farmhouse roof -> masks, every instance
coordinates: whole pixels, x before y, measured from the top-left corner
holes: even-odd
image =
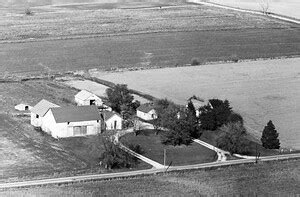
[[[66,107],[52,108],[51,110],[55,119],[56,123],[73,122],[89,121],[96,120],[100,120],[100,115],[98,111],[96,106],[70,106]]]
[[[102,112],[105,121],[109,120],[109,119],[115,115],[119,116],[121,119],[121,117],[118,113],[110,111],[102,111],[101,114]]]
[[[209,104],[209,101],[195,99],[191,99],[191,101],[196,109],[197,109],[206,105]]]
[[[142,112],[147,113],[154,109],[154,107],[152,103],[147,103],[140,105],[137,109],[137,110]]]
[[[76,94],[75,97],[81,100],[85,100],[92,96],[96,96],[96,95],[86,90],[82,90]]]
[[[34,106],[31,110],[32,113],[38,114],[38,115],[43,117],[47,112],[50,108],[55,108],[59,107],[59,106],[44,99],[41,100],[41,101]]]

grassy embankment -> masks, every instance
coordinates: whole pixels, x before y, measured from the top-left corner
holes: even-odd
[[[194,171],[176,172],[167,174],[153,175],[145,177],[130,178],[123,180],[116,180],[93,182],[79,183],[57,186],[53,185],[49,186],[13,189],[0,191],[0,195],[10,195],[15,196],[17,195],[28,196],[32,195],[49,196],[49,194],[56,196],[100,196],[104,195],[109,196],[195,196],[203,195],[240,196],[297,196],[300,192],[299,186],[300,182],[300,171],[299,160],[290,160],[292,161],[268,162],[255,164],[235,166],[217,169]]]

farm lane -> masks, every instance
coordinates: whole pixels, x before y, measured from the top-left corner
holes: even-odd
[[[18,182],[4,183],[0,184],[0,189],[4,189],[20,187],[38,186],[50,184],[57,184],[77,182],[83,181],[102,180],[117,178],[121,178],[139,176],[156,174],[157,173],[162,173],[166,171],[166,169],[150,169],[146,170],[143,170],[117,173],[101,174],[86,175],[78,176],[66,177],[49,179],[45,179],[29,181]],[[243,164],[251,163],[255,163],[257,161],[254,159],[242,159],[238,160],[233,160],[221,162],[214,162],[210,163],[200,164],[181,166],[174,166],[169,168],[168,171],[176,171],[196,169],[201,169],[217,167],[236,165]],[[274,161],[292,159],[300,159],[300,153],[295,154],[291,154],[274,156],[261,157],[258,162],[270,161]]]
[[[222,150],[214,146],[203,141],[198,139],[194,139],[193,141],[212,150],[216,152],[218,156],[217,162],[223,162],[227,160],[227,159],[226,155],[230,155],[231,154],[227,151]]]

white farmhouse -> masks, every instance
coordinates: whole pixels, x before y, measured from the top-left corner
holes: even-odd
[[[32,108],[33,107],[27,104],[22,103],[17,105],[14,107],[14,108],[19,111],[30,111]]]
[[[75,102],[76,102],[78,106],[84,106],[91,105],[102,106],[103,104],[102,99],[100,98],[96,95],[86,90],[82,90],[76,94],[75,97]]]
[[[45,126],[43,130],[44,131],[50,134],[55,138],[62,138],[78,136],[94,135],[100,133],[101,129],[101,119],[100,115],[96,106],[69,106],[67,107],[51,108],[44,117],[45,122]]]
[[[59,106],[55,104],[43,99],[38,103],[30,110],[31,112],[31,125],[35,126],[36,127],[43,127],[45,113],[46,114],[50,108],[59,107]]]
[[[105,129],[108,130],[121,130],[122,128],[122,121],[123,121],[122,117],[118,114],[114,112],[110,111],[102,111],[101,114],[101,116],[105,123]]]
[[[145,120],[152,120],[157,118],[157,116],[156,112],[152,103],[147,103],[140,105],[137,109],[137,116],[142,119]]]
[[[188,100],[191,101],[193,104],[196,112],[196,116],[199,117],[200,113],[200,112],[199,108],[204,106],[207,105],[209,105],[212,109],[212,106],[209,101],[202,99],[195,99],[193,98]],[[188,106],[187,104],[186,107]]]

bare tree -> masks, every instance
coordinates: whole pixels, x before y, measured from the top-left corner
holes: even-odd
[[[270,4],[269,0],[259,0],[259,4],[262,10],[263,14],[267,15],[268,13],[268,9],[269,11]]]

